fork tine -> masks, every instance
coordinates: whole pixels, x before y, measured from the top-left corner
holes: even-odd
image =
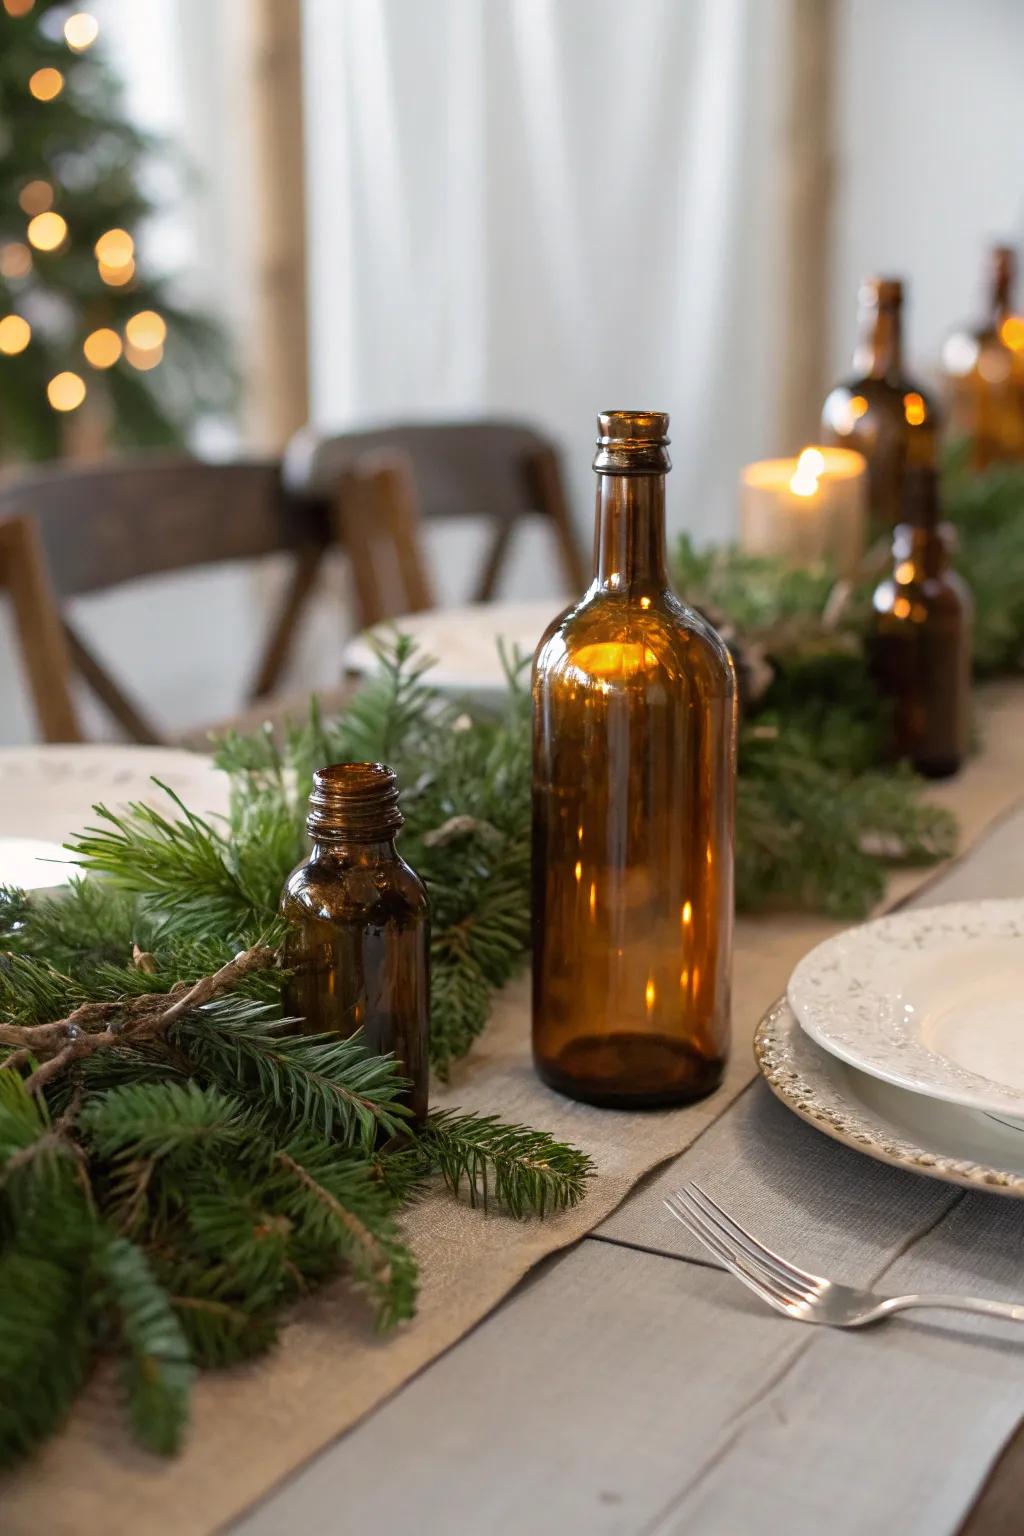
[[[676,1193],[676,1198],[703,1229],[709,1231],[719,1244],[720,1249],[756,1276],[789,1303],[805,1303],[813,1300],[816,1293],[764,1260],[751,1245],[741,1245],[734,1240],[720,1222],[716,1221],[712,1214],[704,1211],[689,1188],[685,1187]]]
[[[734,1219],[692,1179],[686,1186],[687,1192],[709,1221],[719,1229],[749,1256],[794,1286],[809,1290],[812,1295],[824,1282],[822,1277],[811,1275],[769,1248]]]
[[[729,1271],[764,1301],[786,1315],[792,1315],[791,1308],[804,1300],[789,1296],[766,1278],[746,1266],[741,1257],[722,1243],[713,1230],[704,1223],[698,1212],[686,1206],[678,1195],[664,1198],[664,1203],[669,1210]]]

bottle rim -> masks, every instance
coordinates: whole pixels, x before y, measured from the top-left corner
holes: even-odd
[[[314,771],[306,826],[313,840],[329,838],[367,841],[389,836],[401,828],[404,819],[398,805],[399,791],[397,776],[392,768],[380,762],[349,761],[327,765]]]

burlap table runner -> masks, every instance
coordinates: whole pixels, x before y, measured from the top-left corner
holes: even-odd
[[[23,1468],[0,1483],[0,1531],[5,1536],[163,1536],[210,1532],[240,1512],[386,1398],[477,1323],[536,1262],[595,1228],[646,1172],[682,1151],[727,1107],[754,1074],[749,1041],[758,1019],[803,953],[839,926],[824,919],[789,914],[739,922],[734,971],[734,1051],[724,1085],[713,1097],[684,1110],[631,1115],[572,1104],[541,1086],[530,1068],[527,980],[516,981],[499,998],[487,1032],[447,1089],[434,1093],[434,1104],[485,1110],[543,1127],[588,1149],[599,1171],[584,1205],[551,1220],[518,1223],[432,1195],[410,1211],[405,1225],[422,1268],[418,1317],[390,1338],[375,1338],[361,1304],[333,1285],[296,1308],[274,1353],[241,1369],[203,1375],[195,1393],[193,1425],[188,1447],[174,1462],[161,1461],[135,1449],[124,1430],[113,1373],[99,1371],[64,1431]],[[935,788],[931,798],[950,807],[960,820],[962,853],[1019,797],[1024,787],[1024,688],[1005,685],[984,692],[980,714],[985,748],[957,780]],[[907,871],[891,880],[886,905],[902,899],[924,882],[926,874]]]

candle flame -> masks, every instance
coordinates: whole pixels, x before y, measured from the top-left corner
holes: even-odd
[[[794,472],[789,483],[790,489],[796,496],[807,497],[813,496],[818,490],[819,478],[825,467],[824,456],[816,448],[805,448],[800,455]]]

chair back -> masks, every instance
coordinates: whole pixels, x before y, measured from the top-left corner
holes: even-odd
[[[491,541],[475,586],[475,600],[484,602],[493,596],[515,524],[525,515],[535,514],[549,519],[570,590],[582,590],[587,578],[564,493],[557,449],[551,440],[527,424],[511,420],[485,419],[470,421],[398,424],[326,437],[305,429],[290,443],[285,459],[287,483],[295,490],[313,496],[334,496],[345,475],[369,454],[400,455],[406,463],[416,503],[418,519],[483,518],[492,526]]]
[[[253,559],[279,552],[326,546],[331,536],[326,504],[286,490],[277,460],[208,464],[180,456],[143,456],[123,461],[79,466],[63,465],[22,473],[0,486],[0,522],[29,515],[35,523],[55,593],[60,599],[109,588],[133,580],[226,561]]]
[[[288,489],[274,459],[212,465],[179,456],[144,455],[118,462],[44,467],[18,474],[0,484],[0,583],[9,591],[22,660],[45,740],[80,740],[72,684],[76,672],[134,741],[151,742],[164,739],[149,717],[87,645],[62,606],[66,599],[140,579],[228,561],[243,561],[288,551],[293,557],[292,572],[279,607],[270,624],[247,697],[260,700],[273,690],[286,666],[302,614],[316,584],[321,562],[331,544],[343,538],[343,521],[334,500]],[[422,583],[395,597],[393,609],[362,606],[357,578],[356,622],[361,625],[430,600]],[[362,506],[367,494],[358,464],[346,478],[350,496]],[[400,509],[382,526],[394,539],[403,528],[412,541],[415,531]],[[398,550],[399,573],[406,581],[417,572],[415,548]],[[371,509],[365,521],[379,522]]]

